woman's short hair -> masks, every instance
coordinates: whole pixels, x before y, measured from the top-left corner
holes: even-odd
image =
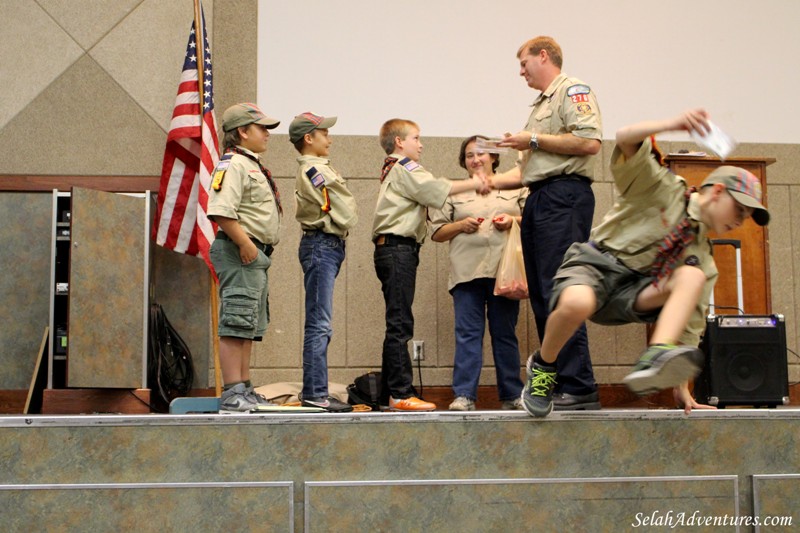
[[[469,144],[476,141],[479,138],[487,140],[490,138],[482,135],[474,135],[467,138],[462,142],[459,153],[459,158],[458,160],[461,167],[466,169],[466,149]],[[495,153],[490,154],[492,161],[492,170],[494,173],[500,164],[499,155]]]

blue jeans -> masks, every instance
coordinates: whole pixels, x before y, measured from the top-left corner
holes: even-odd
[[[487,314],[493,355],[495,364],[499,399],[503,401],[519,398],[523,385],[520,376],[520,354],[516,332],[519,310],[519,301],[493,295],[495,282],[494,278],[480,278],[456,285],[452,290],[455,314],[455,339],[456,343],[453,379],[453,391],[456,397],[463,396],[473,400],[477,400],[477,390],[483,359],[483,341]]]
[[[328,382],[327,351],[332,335],[332,316],[334,283],[345,256],[345,241],[336,236],[322,232],[316,232],[302,236],[299,248],[298,255],[304,274],[305,300],[305,318],[303,352],[303,382],[302,397],[307,399],[316,398],[328,397]]]
[[[413,337],[414,323],[412,308],[415,292],[416,275],[419,262],[419,246],[415,244],[376,245],[374,256],[375,271],[381,283],[385,303],[385,319],[386,327],[382,355],[382,401],[388,403],[389,394],[396,399],[408,398],[414,395],[412,384],[413,376],[411,360],[407,345],[408,341]]]
[[[534,185],[524,207],[521,229],[521,238],[531,305],[534,315],[540,342],[544,335],[546,322],[550,312],[550,301],[553,285],[553,279],[569,246],[575,242],[584,242],[588,240],[594,211],[595,199],[588,180],[573,179],[551,180]],[[557,374],[556,394],[562,392],[580,395],[588,394],[597,390],[590,358],[586,326],[582,324],[561,351],[556,362]]]

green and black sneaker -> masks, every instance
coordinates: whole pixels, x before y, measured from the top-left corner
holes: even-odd
[[[535,417],[545,417],[553,410],[553,393],[556,382],[556,368],[553,366],[542,365],[534,361],[535,356],[539,354],[538,350],[530,356],[526,364],[527,378],[521,396],[523,407],[529,414]]]
[[[704,356],[701,350],[692,346],[680,346],[664,344],[655,344],[648,347],[640,357],[632,372],[623,379],[623,383],[632,391],[640,396],[648,395],[664,389],[674,387],[697,376],[700,372],[704,363]]]

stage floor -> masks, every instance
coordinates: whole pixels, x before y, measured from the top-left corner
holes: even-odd
[[[524,412],[495,411],[410,413],[359,413],[24,416],[0,416],[0,504],[11,530],[103,530],[412,531],[621,531],[670,522],[688,528],[690,518],[707,520],[711,531],[791,531],[791,526],[730,526],[738,515],[742,521],[776,517],[799,524],[800,495],[799,408],[729,409],[694,412],[689,416],[678,410],[605,409],[591,412],[556,412],[544,419],[533,419]]]

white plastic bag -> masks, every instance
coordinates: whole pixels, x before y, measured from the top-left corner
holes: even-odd
[[[507,234],[507,239],[496,275],[496,281],[493,295],[502,296],[511,299],[520,300],[529,298],[529,294],[522,251],[520,228],[516,220],[512,218],[512,225]]]

